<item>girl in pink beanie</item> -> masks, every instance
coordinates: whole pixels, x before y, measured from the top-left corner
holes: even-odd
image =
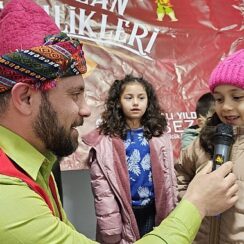
[[[244,153],[244,49],[242,49],[229,56],[217,65],[211,74],[209,81],[209,87],[215,99],[215,113],[207,121],[205,126],[201,131],[200,136],[191,144],[186,148],[181,151],[180,157],[175,167],[177,172],[177,178],[179,189],[180,197],[183,196],[190,182],[196,173],[199,172],[206,163],[213,158],[214,152],[213,136],[216,131],[216,126],[221,123],[229,125],[233,127],[234,139],[230,154],[230,159],[234,164],[233,172],[237,178],[239,185],[239,199],[235,206],[223,213],[217,217],[211,217],[205,218],[194,243],[201,244],[217,244],[244,243]]]

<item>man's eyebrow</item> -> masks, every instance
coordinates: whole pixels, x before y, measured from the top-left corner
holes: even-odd
[[[70,92],[68,93],[73,92],[83,92],[85,88],[84,86],[79,86],[81,87],[72,87],[67,90],[67,92]]]

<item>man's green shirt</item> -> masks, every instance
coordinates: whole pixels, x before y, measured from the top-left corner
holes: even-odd
[[[6,176],[0,174],[0,243],[7,244],[48,244],[61,243],[67,244],[78,243],[88,244],[96,243],[76,231],[65,215],[63,208],[62,213],[63,221],[60,220],[57,208],[48,185],[51,170],[56,158],[50,151],[45,155],[43,155],[25,140],[19,136],[0,125],[0,147],[9,158],[10,158],[23,169],[45,190],[49,197],[54,208],[55,216],[54,216],[44,200],[25,183],[17,178]],[[165,243],[174,244],[191,244],[200,226],[201,219],[198,211],[191,203],[183,200],[171,214],[157,227],[143,238],[135,243],[140,244],[161,244]]]
[[[57,207],[50,190],[48,183],[51,170],[56,158],[50,151],[47,155],[43,155],[25,140],[19,136],[4,127],[0,126],[0,147],[9,158],[10,158],[30,175],[32,179],[43,188],[48,195],[54,208],[55,216],[54,216],[44,200],[25,183],[19,179],[12,177],[0,175],[0,243],[7,244],[16,244],[20,243],[27,244],[41,243],[45,244],[54,243],[92,243],[86,237],[77,232],[67,218],[62,208],[62,213],[63,221],[60,221]]]

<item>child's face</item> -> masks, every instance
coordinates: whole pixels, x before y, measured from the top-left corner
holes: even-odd
[[[147,108],[148,101],[148,97],[146,92],[143,86],[137,82],[135,82],[127,84],[122,94],[121,93],[120,101],[122,109],[128,125],[132,125],[133,124],[132,128],[141,126],[140,125],[140,121],[145,112]]]
[[[213,95],[215,99],[216,102],[215,107],[216,112],[221,121],[224,123],[232,125],[237,125],[239,126],[244,125],[244,90],[235,86],[229,85],[220,85],[215,88]]]

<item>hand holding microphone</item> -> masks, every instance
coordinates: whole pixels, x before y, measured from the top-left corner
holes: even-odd
[[[231,147],[234,141],[233,134],[233,129],[231,125],[220,123],[222,124],[218,124],[216,128],[216,131],[213,137],[214,148],[213,163],[213,170],[215,170],[224,163],[229,160],[230,155]]]
[[[233,163],[229,159],[231,149],[234,139],[232,126],[224,124],[219,124],[216,129],[213,140],[214,144],[214,151],[213,162],[209,162],[200,172],[198,172],[189,185],[185,194],[183,198],[189,201],[197,207],[202,218],[206,216],[215,216],[219,217],[221,213],[225,211],[234,205],[238,200],[238,186],[236,176],[232,173]],[[212,173],[211,170],[215,170]]]

